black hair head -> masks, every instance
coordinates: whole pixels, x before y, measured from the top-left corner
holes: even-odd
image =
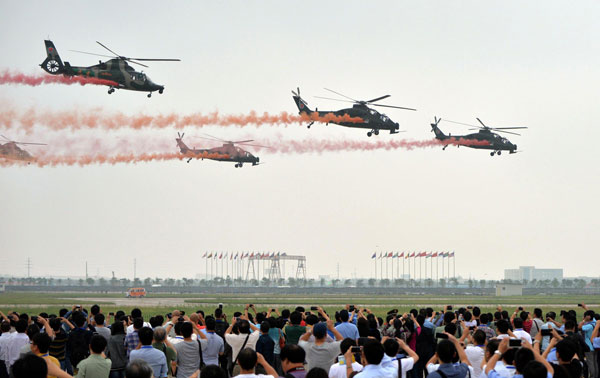
[[[93,335],[90,342],[90,347],[93,352],[97,354],[101,353],[105,350],[107,346],[107,342],[105,338],[103,336],[99,335]]]

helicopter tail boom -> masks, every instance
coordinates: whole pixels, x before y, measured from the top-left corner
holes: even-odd
[[[299,112],[299,114],[306,114],[310,115],[314,112],[309,108],[307,103],[301,97],[299,87],[297,92],[293,91],[292,90],[293,98],[298,108]]]
[[[439,128],[438,125],[441,120],[442,119],[435,118],[435,123],[432,123],[430,124],[432,129],[431,129],[435,134],[436,139],[440,140],[444,140],[449,138],[449,136],[444,134]]]
[[[48,73],[54,75],[63,74],[65,71],[65,66],[62,61],[52,41],[48,40],[44,40],[47,54],[47,58],[40,64],[41,68]]]

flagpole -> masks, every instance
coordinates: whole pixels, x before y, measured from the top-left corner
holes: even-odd
[[[374,262],[375,270],[375,279],[377,279],[377,253],[375,252]]]
[[[450,276],[450,258],[449,253],[448,251],[446,256],[447,258],[447,269],[446,271],[447,279],[449,282]]]
[[[387,252],[386,251],[385,257],[386,261],[385,266],[386,264],[386,281],[389,277],[389,265],[387,259],[388,261],[389,256]]]
[[[421,253],[419,253],[419,270],[420,268],[419,275],[419,287],[421,286],[422,272]]]
[[[422,265],[425,265],[425,281],[427,281],[427,252],[424,257],[423,255],[424,258],[425,256],[425,264]]]
[[[394,281],[394,266],[393,264],[394,260],[394,256],[392,252],[391,263],[391,280]]]
[[[403,254],[402,258],[403,266],[402,273],[402,277],[404,280],[405,270],[405,257]]]
[[[455,256],[454,251],[452,252],[453,256],[452,254],[453,260],[453,265],[454,279],[456,279],[455,264]]]
[[[445,279],[444,276],[445,278],[444,273],[444,260],[443,260],[445,256],[445,255],[442,251],[442,265],[441,263],[442,271],[442,279]]]

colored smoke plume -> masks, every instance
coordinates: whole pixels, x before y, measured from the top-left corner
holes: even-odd
[[[215,112],[207,114],[197,113],[186,115],[180,115],[175,113],[154,115],[138,115],[132,116],[117,112],[107,112],[97,108],[84,111],[77,110],[61,111],[41,111],[32,107],[30,110],[20,112],[8,109],[0,109],[0,127],[9,128],[17,128],[31,132],[35,126],[40,125],[56,131],[66,129],[101,129],[112,130],[124,128],[140,129],[145,128],[166,128],[170,127],[180,129],[187,127],[222,126],[236,126],[241,127],[250,126],[299,124],[312,121],[325,123],[330,122],[344,122],[359,123],[363,121],[360,117],[351,117],[347,115],[337,116],[331,113],[321,116],[314,114],[295,115],[285,112],[277,114],[270,114],[266,112],[259,114],[253,111],[247,114],[233,115],[225,115]]]
[[[345,151],[364,151],[387,150],[396,150],[400,149],[409,150],[413,150],[419,148],[441,147],[446,145],[463,146],[485,146],[489,145],[489,141],[484,141],[451,138],[441,141],[436,139],[416,141],[410,140],[385,140],[369,141],[347,140],[319,140],[309,139],[297,141],[293,140],[269,142],[270,141],[260,141],[261,144],[269,146],[271,148],[263,150],[266,152],[270,151],[283,154],[294,154],[315,153]]]
[[[63,151],[63,155],[54,155],[41,152],[30,163],[41,167],[48,166],[81,166],[106,164],[113,165],[120,163],[135,163],[157,161],[182,160],[190,158],[197,159],[227,159],[229,155],[216,153],[204,152],[200,154],[172,152],[138,153],[131,153],[115,152],[120,146],[111,146],[103,144],[97,140],[82,141],[85,154],[79,155],[73,153],[71,142],[50,144],[57,154]],[[400,150],[411,150],[422,148],[440,147],[446,145],[481,146],[489,145],[488,141],[480,141],[451,138],[445,141],[431,140],[413,141],[409,140],[367,141],[321,140],[308,139],[304,140],[263,140],[259,142],[271,147],[267,149],[259,147],[247,150],[254,153],[299,154],[350,151]],[[0,159],[0,166],[23,165],[29,163],[24,161]],[[93,151],[92,155],[87,151]]]
[[[72,76],[55,75],[45,74],[30,75],[21,73],[11,72],[6,70],[0,73],[0,85],[13,84],[19,85],[38,86],[44,84],[64,84],[69,85],[78,84],[82,85],[91,84],[97,85],[118,86],[118,83],[110,80],[100,79],[92,77]]]
[[[209,159],[226,158],[229,156],[225,154],[207,152],[199,155],[193,154],[169,153],[151,153],[138,155],[132,154],[122,154],[113,156],[100,154],[94,155],[72,156],[40,156],[31,161],[14,160],[0,159],[0,166],[27,165],[27,164],[36,165],[40,167],[51,166],[82,166],[108,164],[113,165],[120,163],[135,163],[157,161],[181,160],[191,158],[202,158]]]

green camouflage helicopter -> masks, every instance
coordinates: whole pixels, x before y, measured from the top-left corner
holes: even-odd
[[[52,41],[46,39],[45,42],[47,57],[40,65],[44,71],[52,75],[77,76],[100,79],[110,87],[107,94],[111,94],[117,89],[124,89],[136,91],[149,92],[147,96],[150,97],[153,91],[157,91],[162,94],[165,86],[154,83],[145,73],[137,71],[126,62],[134,63],[144,67],[148,66],[136,61],[180,61],[180,59],[163,59],[131,58],[119,55],[98,41],[96,42],[116,56],[115,58],[110,56],[80,51],[72,50],[81,53],[112,58],[105,62],[100,61],[97,65],[86,67],[72,66],[66,61],[63,63]]]

